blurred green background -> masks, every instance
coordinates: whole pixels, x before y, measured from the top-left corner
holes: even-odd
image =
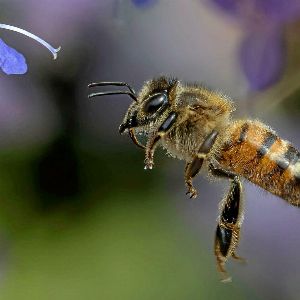
[[[1,1],[1,22],[21,27],[41,36],[56,46],[63,46],[57,60],[53,62],[48,53],[34,42],[16,34],[2,31],[2,39],[26,55],[29,69],[25,76],[7,76],[2,74],[0,88],[0,299],[123,299],[232,299],[299,299],[300,261],[298,253],[300,242],[298,231],[300,226],[299,209],[289,206],[283,201],[249,184],[245,184],[246,214],[238,253],[249,261],[245,266],[229,260],[227,268],[234,280],[229,284],[221,284],[216,270],[213,245],[219,203],[227,187],[226,182],[213,184],[201,176],[195,181],[200,195],[195,201],[186,198],[183,177],[184,163],[166,157],[162,151],[157,151],[155,169],[147,173],[143,168],[144,153],[132,144],[128,138],[119,136],[118,129],[130,101],[126,96],[99,98],[93,101],[87,99],[89,82],[104,80],[126,81],[138,90],[144,81],[161,74],[170,74],[186,81],[202,82],[231,96],[235,100],[238,110],[235,117],[260,118],[275,128],[280,136],[291,141],[299,148],[300,84],[299,23],[296,19],[283,25],[286,51],[280,59],[285,63],[282,72],[273,83],[255,90],[243,72],[239,58],[239,48],[246,33],[245,27],[238,20],[209,1],[194,1],[66,0],[24,1]]]

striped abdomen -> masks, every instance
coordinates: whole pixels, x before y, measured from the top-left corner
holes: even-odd
[[[283,198],[293,205],[300,206],[300,153],[288,142],[279,138],[269,127],[258,121],[236,121],[228,128],[229,134],[227,141],[222,144],[217,159],[221,166],[226,169],[238,174],[244,177],[253,183],[258,185],[268,191]]]

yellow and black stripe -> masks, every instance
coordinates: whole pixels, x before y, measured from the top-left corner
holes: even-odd
[[[234,122],[229,128],[229,136],[227,140],[221,147],[217,159],[221,166],[225,169],[240,175],[270,192],[281,197],[289,202],[293,205],[300,206],[300,152],[287,142],[278,137],[275,132],[264,124],[258,121],[253,121],[247,120]]]

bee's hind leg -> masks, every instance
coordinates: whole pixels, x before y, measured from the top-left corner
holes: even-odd
[[[243,218],[243,213],[244,207],[242,199],[242,186],[238,176],[231,177],[234,175],[230,173],[226,175],[226,171],[220,170],[216,170],[212,172],[218,172],[220,176],[230,177],[231,181],[230,188],[228,193],[221,203],[221,210],[216,231],[215,238],[215,252],[217,267],[223,277],[223,281],[230,281],[230,278],[227,273],[224,266],[227,260],[231,257],[238,260],[245,261],[245,260],[237,256],[235,252],[238,245],[240,233],[240,229],[242,224]]]
[[[194,187],[192,181],[195,176],[199,173],[203,164],[204,160],[211,149],[217,137],[218,133],[216,130],[213,130],[205,139],[201,146],[200,146],[199,150],[197,154],[190,163],[187,163],[185,169],[185,183],[187,187],[187,193],[185,194],[189,194],[190,198],[196,198],[197,196],[197,191]]]

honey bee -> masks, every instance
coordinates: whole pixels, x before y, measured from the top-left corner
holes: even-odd
[[[119,128],[121,134],[128,133],[134,144],[145,150],[145,169],[152,169],[154,164],[154,153],[157,146],[162,145],[171,156],[186,161],[184,177],[188,195],[192,198],[197,197],[197,191],[193,185],[193,180],[202,168],[206,170],[210,176],[223,178],[228,180],[230,185],[228,192],[220,203],[220,214],[217,221],[214,249],[217,267],[224,281],[229,281],[230,278],[225,269],[225,263],[230,258],[244,260],[236,254],[244,212],[244,201],[242,195],[241,176],[269,192],[282,198],[292,205],[300,207],[300,153],[288,142],[279,138],[271,128],[257,120],[232,120],[231,115],[235,109],[232,101],[224,95],[197,84],[184,84],[176,79],[162,76],[146,82],[138,95],[126,82],[104,82],[92,83],[88,87],[103,86],[118,86],[127,88],[128,90],[111,91],[92,93],[89,97],[126,94],[134,100],[127,110],[125,117]],[[139,133],[143,134],[148,138],[145,146],[136,138]]]

